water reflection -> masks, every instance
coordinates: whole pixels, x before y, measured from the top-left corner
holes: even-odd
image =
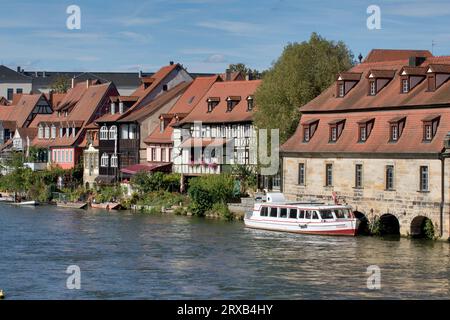
[[[416,299],[449,298],[449,247],[448,243],[388,238],[360,237],[355,238],[311,236],[247,229],[241,224],[174,216],[157,216],[126,212],[63,210],[49,206],[32,209],[0,206],[0,232],[3,245],[0,251],[1,267],[0,287],[8,293],[8,298],[25,299],[135,299],[139,298],[162,299],[264,299],[359,299],[363,298]],[[82,272],[82,289],[78,291],[67,290],[65,286],[67,265],[78,264]],[[366,288],[367,268],[370,264],[381,267],[381,290],[373,291]]]

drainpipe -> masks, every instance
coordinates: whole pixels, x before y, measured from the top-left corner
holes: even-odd
[[[441,193],[440,212],[440,239],[443,235],[443,217],[444,213],[445,195],[445,161],[446,157],[445,152],[440,155],[441,165]]]

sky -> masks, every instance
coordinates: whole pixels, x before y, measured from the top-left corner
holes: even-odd
[[[450,0],[369,0],[305,0],[133,0],[0,0],[0,63],[15,69],[19,65],[26,70],[65,71],[102,71],[151,72],[172,61],[183,64],[189,72],[223,72],[230,63],[244,63],[251,68],[262,70],[269,68],[280,55],[286,43],[307,41],[313,31],[329,40],[344,41],[356,57],[360,53],[365,57],[372,48],[419,49],[433,50],[434,55],[450,55]],[[77,5],[81,12],[81,30],[69,30],[66,25],[69,14],[65,12],[70,5]],[[366,22],[371,13],[367,13],[367,9],[372,4],[380,7],[381,29],[369,29]]]

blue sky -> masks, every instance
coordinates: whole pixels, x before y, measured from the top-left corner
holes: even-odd
[[[361,52],[364,56],[373,48],[431,49],[432,39],[435,43],[434,55],[450,55],[450,0],[392,0],[388,1],[340,0],[313,1],[285,0],[139,0],[73,0],[69,1],[53,0],[0,0],[0,63],[15,68],[18,64],[27,70],[108,71],[154,71],[171,60],[182,63],[190,72],[222,72],[229,63],[242,62],[253,68],[266,69],[280,54],[287,43],[306,41],[314,30],[329,40],[343,40],[356,56]],[[67,30],[66,25],[67,16],[66,8],[73,3],[81,8],[81,30]],[[381,30],[369,30],[366,25],[367,7],[373,3],[381,8]]]

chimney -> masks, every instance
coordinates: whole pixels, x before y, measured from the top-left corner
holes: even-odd
[[[140,70],[139,73],[139,78],[142,78],[142,70]]]
[[[74,88],[75,84],[75,78],[72,78],[71,81],[71,88]]]
[[[426,59],[426,57],[422,57],[412,56],[409,59],[409,66],[412,67],[417,67],[421,65]]]
[[[165,84],[163,86],[163,91],[167,91],[168,90],[168,86],[169,85]]]
[[[17,73],[21,73],[21,67],[19,66],[17,66]]]
[[[362,62],[363,57],[361,53],[360,53],[358,57],[359,63],[363,63]]]
[[[174,65],[174,61],[170,61],[170,65]]]
[[[86,88],[89,88],[90,86],[90,81],[88,78],[86,81]]]
[[[47,72],[43,71],[43,75],[42,75],[44,79],[46,77],[46,73]]]
[[[226,69],[226,74],[225,81],[231,81],[231,71],[230,69]]]

